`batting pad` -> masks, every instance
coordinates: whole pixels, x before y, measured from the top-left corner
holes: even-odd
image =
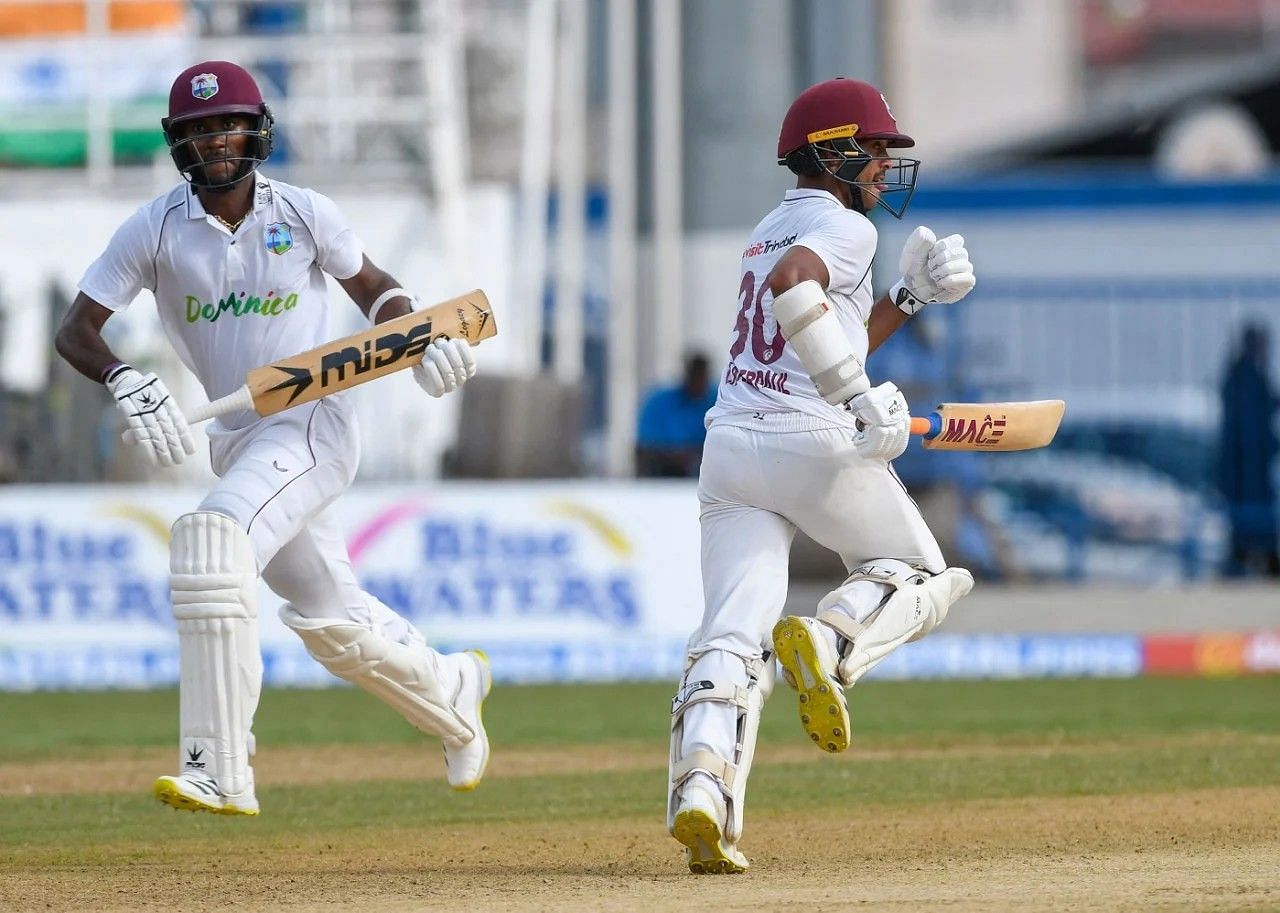
[[[224,795],[232,797],[251,791],[252,720],[261,693],[262,663],[258,634],[256,596],[257,566],[248,534],[229,518],[212,512],[196,512],[181,516],[172,527],[170,545],[170,587],[180,646],[180,771],[202,771],[213,776]]]
[[[943,622],[951,605],[969,592],[973,586],[973,577],[965,568],[947,568],[937,575],[904,572],[897,567],[901,562],[881,561],[867,564],[855,570],[840,588],[830,594],[819,603],[816,617],[832,627],[851,643],[838,665],[838,676],[844,687],[851,687],[863,676],[903,644],[920,639]],[[861,623],[854,622],[851,616],[839,608],[842,596],[855,584],[866,579],[890,587],[890,593],[877,610]]]
[[[736,843],[742,834],[747,781],[752,764],[762,708],[772,688],[772,664],[759,659],[747,660],[723,650],[713,650],[688,659],[684,678],[672,704],[672,730],[669,763],[668,831],[673,828],[682,786],[696,773],[706,774],[717,783],[726,802],[728,818],[723,832],[730,843]]]
[[[423,643],[406,644],[391,641],[368,625],[349,619],[313,618],[302,615],[287,602],[280,609],[280,619],[299,635],[311,656],[333,674],[356,685],[393,708],[420,731],[440,737],[452,745],[466,744],[476,735],[453,708],[451,699],[440,684],[438,655]]]

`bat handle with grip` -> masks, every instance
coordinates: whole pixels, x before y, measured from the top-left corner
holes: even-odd
[[[932,412],[926,417],[916,416],[911,418],[909,432],[914,435],[923,436],[927,439],[931,439],[941,432],[941,416],[936,412]],[[864,426],[860,419],[855,422],[860,431]]]
[[[212,401],[194,409],[186,416],[189,424],[193,424],[236,411],[253,410],[254,406],[252,395],[247,385],[242,385],[239,389],[228,395]]]
[[[910,423],[910,434],[919,435],[929,439],[936,437],[942,430],[941,416],[936,412],[931,412],[926,416],[913,416]]]
[[[192,410],[185,415],[189,426],[228,413],[248,409],[253,409],[253,400],[248,386],[244,385],[233,393],[215,400]],[[129,443],[133,441],[132,432],[127,429],[122,433],[121,438],[124,442]]]

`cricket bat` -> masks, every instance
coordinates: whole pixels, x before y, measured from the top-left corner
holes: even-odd
[[[472,346],[496,334],[496,324],[485,292],[479,289],[382,323],[302,353],[249,371],[244,385],[232,393],[192,410],[186,417],[191,424],[229,413],[250,408],[263,417],[370,381],[421,362],[427,346],[438,338],[466,338]]]
[[[1065,410],[1065,403],[1061,400],[995,403],[943,403],[928,415],[911,418],[911,433],[922,436],[925,449],[982,451],[1014,451],[1039,448],[1048,445],[1056,434]]]

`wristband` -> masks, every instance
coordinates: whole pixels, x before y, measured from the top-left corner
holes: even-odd
[[[905,280],[901,279],[891,287],[888,293],[889,298],[898,309],[908,317],[912,317],[922,309],[927,302],[914,294],[906,285]]]
[[[377,316],[382,306],[388,301],[397,297],[405,297],[410,299],[411,305],[415,300],[413,295],[409,292],[402,288],[397,287],[385,291],[378,296],[370,307],[368,314],[371,325],[377,323]]]
[[[101,370],[100,375],[100,382],[105,385],[111,380],[114,374],[120,370],[130,367],[125,363],[118,360],[110,363]]]

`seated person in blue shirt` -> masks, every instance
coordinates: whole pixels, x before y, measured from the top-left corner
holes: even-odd
[[[640,411],[636,445],[636,473],[642,477],[697,477],[706,433],[704,422],[705,414],[715,402],[716,392],[710,383],[709,362],[703,354],[692,354],[686,360],[681,384],[655,388],[647,396]]]

